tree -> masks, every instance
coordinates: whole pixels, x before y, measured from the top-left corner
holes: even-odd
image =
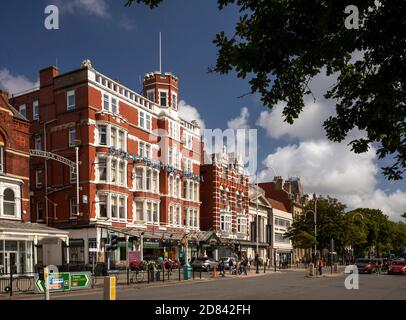
[[[344,22],[351,17],[345,11],[347,4],[334,0],[317,1],[285,0],[218,0],[219,10],[236,3],[240,10],[240,17],[233,36],[229,37],[223,32],[217,34],[213,42],[218,48],[217,62],[211,70],[223,74],[235,71],[240,79],[250,78],[251,93],[258,92],[264,105],[271,109],[280,101],[287,102],[283,114],[287,122],[291,124],[298,118],[304,107],[304,96],[311,93],[308,85],[310,80],[324,69],[328,75],[337,74],[338,78],[334,86],[325,93],[326,98],[336,99],[336,114],[325,120],[324,125],[328,139],[339,142],[344,141],[350,131],[355,128],[365,131],[367,136],[350,141],[351,149],[356,153],[366,152],[374,143],[379,158],[390,158],[391,164],[381,169],[388,179],[401,180],[406,169],[406,31],[405,25],[406,0],[352,0],[351,5],[359,11],[351,13],[356,19],[357,12],[361,23],[358,29],[349,29]],[[153,8],[159,5],[163,0],[127,0],[128,6],[135,2],[145,4]]]

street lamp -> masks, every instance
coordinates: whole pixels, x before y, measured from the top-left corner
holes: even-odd
[[[77,139],[76,139],[72,141],[72,142],[75,147],[76,157],[76,215],[77,217],[80,215],[79,208],[80,201],[79,200],[79,158],[79,147],[81,144],[81,140]]]
[[[314,196],[314,211],[312,210],[307,210],[305,213],[305,217],[306,219],[306,214],[309,212],[313,213],[314,217],[314,235],[315,239],[314,250],[314,263],[316,262],[317,248],[317,198],[315,193]]]

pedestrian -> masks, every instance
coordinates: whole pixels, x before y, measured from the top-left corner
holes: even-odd
[[[234,264],[233,258],[230,258],[229,261],[229,271],[231,275],[232,273],[232,271]]]
[[[224,261],[222,258],[219,263],[219,268],[220,274],[223,276],[221,277],[225,277],[225,266]]]
[[[323,257],[322,259],[321,257],[318,261],[318,267],[319,275],[322,275],[322,269],[324,265]]]
[[[242,266],[244,274],[247,275],[247,261],[248,260],[244,259],[242,261]]]
[[[376,270],[377,275],[380,275],[382,267],[382,261],[380,260],[378,260],[377,267],[377,272]]]

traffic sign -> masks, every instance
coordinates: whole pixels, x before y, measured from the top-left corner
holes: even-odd
[[[91,287],[91,272],[77,272],[73,273],[57,273],[49,274],[49,292],[67,291],[89,288]],[[39,274],[35,274],[34,281],[35,286],[34,291],[36,293],[44,293],[45,289],[45,280],[41,280],[39,277]]]
[[[89,272],[83,272],[81,273],[71,273],[70,279],[71,281],[71,290],[81,289],[86,288],[90,288],[91,286],[91,273]]]

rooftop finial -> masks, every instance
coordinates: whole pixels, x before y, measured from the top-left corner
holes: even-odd
[[[92,68],[92,65],[91,60],[87,59],[83,60],[81,64],[81,68]]]

